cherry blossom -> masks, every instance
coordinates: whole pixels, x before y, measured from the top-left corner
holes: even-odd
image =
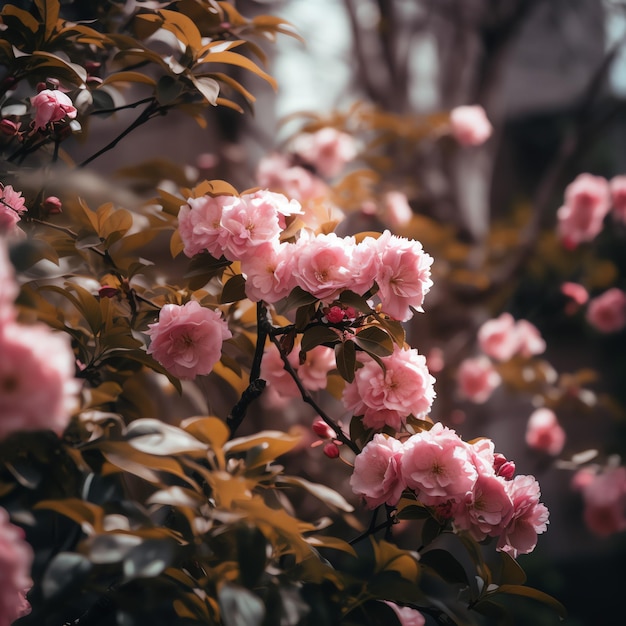
[[[489,320],[482,325],[478,331],[477,337],[480,348],[485,354],[498,361],[507,361],[515,355],[519,347],[518,338],[515,329],[515,321],[513,317],[510,313],[504,312],[497,318]]]
[[[566,437],[565,432],[559,423],[557,418],[552,410],[545,408],[540,408],[533,412],[528,421],[526,431],[525,439],[528,446],[536,450],[542,451],[554,456],[559,455],[563,449]]]
[[[435,380],[428,371],[425,357],[413,349],[404,349],[394,346],[394,353],[381,359],[384,369],[375,360],[368,356],[359,357],[364,365],[356,370],[354,381],[345,386],[342,399],[345,407],[355,415],[363,415],[363,424],[369,428],[382,429],[386,424],[398,431],[408,416],[423,417],[429,410],[435,397],[434,384]]]
[[[587,308],[586,317],[587,321],[597,330],[603,333],[613,333],[622,330],[626,324],[626,293],[618,288],[611,288],[590,301]]]
[[[17,224],[20,220],[22,215],[27,210],[25,206],[25,200],[20,192],[15,191],[11,185],[0,185],[0,235],[5,234],[13,234],[17,229]]]
[[[222,343],[232,336],[226,321],[222,319],[220,311],[203,307],[196,301],[190,301],[183,305],[167,304],[161,309],[158,321],[150,325],[146,334],[150,336],[151,342],[147,351],[172,375],[184,379],[192,379],[199,375],[209,374],[221,357]]]
[[[610,180],[609,185],[611,195],[612,207],[611,211],[614,218],[619,222],[626,223],[626,175],[622,175],[614,177]]]
[[[350,480],[350,484],[355,494],[362,496],[368,507],[372,509],[384,503],[394,505],[398,502],[405,487],[400,470],[400,460],[404,453],[404,449],[402,443],[396,439],[379,433],[370,441],[356,457],[354,463],[354,470]]]
[[[241,262],[241,269],[246,278],[245,289],[246,295],[252,302],[264,301],[268,303],[274,303],[287,295],[296,285],[291,266],[295,245],[288,243],[266,243],[257,247],[254,254],[246,256]]]
[[[424,617],[421,612],[410,607],[402,607],[392,602],[386,601],[384,602],[392,608],[398,618],[401,626],[424,626],[426,622]]]
[[[351,135],[330,127],[325,127],[313,133],[301,133],[294,142],[293,149],[300,159],[314,167],[319,174],[325,177],[331,178],[336,176],[340,173],[347,163],[354,159],[357,153],[355,141]]]
[[[601,472],[589,474],[589,480],[583,483],[582,492],[585,507],[583,517],[586,525],[593,533],[603,537],[626,530],[626,467],[605,467]]]
[[[457,382],[459,390],[462,396],[474,403],[481,404],[488,400],[493,392],[501,383],[501,378],[490,360],[483,355],[473,358],[469,358],[462,361],[457,371]]]
[[[35,96],[30,99],[31,104],[35,111],[34,129],[43,129],[50,123],[58,122],[66,118],[73,119],[77,116],[77,111],[73,104],[72,100],[66,94],[59,90],[44,89]]]
[[[475,146],[483,144],[491,136],[493,129],[486,115],[484,108],[478,105],[472,106],[460,106],[453,109],[450,114],[450,123],[452,135],[461,145],[468,146]]]

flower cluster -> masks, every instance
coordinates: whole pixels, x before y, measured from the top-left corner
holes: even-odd
[[[26,212],[25,201],[20,192],[15,191],[11,185],[0,185],[0,235],[12,235],[19,231],[16,224],[20,221],[22,215]]]
[[[476,403],[485,403],[501,382],[501,378],[490,359],[500,362],[505,362],[518,355],[526,359],[545,352],[546,345],[537,328],[531,323],[523,319],[515,321],[511,314],[504,312],[497,318],[489,320],[480,327],[477,335],[478,343],[483,355],[466,359],[461,363],[457,372],[457,380],[460,392],[466,398]]]
[[[191,198],[181,208],[179,215],[179,228],[186,255],[192,256],[205,250],[219,258],[222,254],[229,260],[240,260],[243,274],[246,278],[246,295],[253,301],[277,302],[297,286],[320,300],[329,303],[336,299],[342,291],[351,290],[362,296],[377,287],[383,311],[395,319],[406,321],[413,316],[413,310],[421,310],[425,295],[431,287],[430,268],[433,260],[417,241],[395,236],[386,230],[379,238],[367,237],[358,244],[353,237],[339,237],[335,233],[317,234],[303,228],[294,242],[281,242],[280,237],[285,217],[300,213],[300,205],[294,200],[289,201],[285,196],[265,190],[240,196],[226,196]]]
[[[354,138],[350,135],[330,127],[325,127],[313,133],[301,133],[294,142],[293,151],[304,163],[315,168],[318,173],[327,178],[331,178],[339,174],[348,162],[352,161],[356,157],[357,151]]]
[[[540,495],[539,486],[534,477],[522,475],[514,476],[514,466],[494,452],[493,441],[482,439],[470,444],[465,442],[451,429],[437,423],[429,430],[422,431],[403,441],[377,433],[355,459],[354,472],[350,481],[353,491],[364,498],[368,507],[374,508],[382,504],[396,505],[406,489],[411,490],[424,505],[434,507],[435,514],[451,520],[456,529],[466,531],[479,541],[488,537],[499,537],[498,548],[514,556],[530,552],[535,548],[537,535],[547,530],[548,510],[539,500]]]
[[[13,301],[17,291],[5,249],[0,244],[0,440],[16,431],[49,429],[61,434],[66,427],[75,404],[79,385],[75,377],[75,357],[67,335],[53,332],[44,324],[24,325],[17,322]]]
[[[17,619],[30,613],[30,605],[25,595],[32,585],[30,577],[30,571],[33,555],[31,547],[24,539],[24,534],[22,530],[10,523],[8,513],[0,507],[0,626],[9,626]]]
[[[358,416],[363,416],[363,423],[366,427],[381,430],[385,425],[399,431],[409,415],[421,418],[427,414],[435,397],[434,384],[435,380],[429,373],[424,355],[418,355],[417,349],[402,349],[395,345],[393,354],[381,359],[383,367],[369,355],[358,355],[363,366],[356,370],[354,381],[346,385],[342,399],[347,410]]]

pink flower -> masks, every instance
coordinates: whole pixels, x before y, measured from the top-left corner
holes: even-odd
[[[539,331],[533,324],[523,319],[516,321],[515,330],[518,342],[517,353],[526,358],[529,358],[534,355],[542,354],[546,348],[546,344]]]
[[[0,237],[0,324],[11,319],[15,319],[16,313],[14,306],[14,302],[18,292],[18,288],[14,276],[14,270],[9,258],[4,240]]]
[[[320,345],[306,352],[306,357],[304,362],[298,366],[297,371],[299,377],[303,385],[307,390],[314,391],[326,388],[328,381],[328,374],[332,369],[336,368],[335,354],[333,349]]]
[[[590,482],[583,487],[584,511],[584,519],[587,526],[593,533],[603,537],[626,530],[626,468],[622,467],[607,468],[600,473],[596,474]]]
[[[211,372],[216,363],[220,360],[223,342],[232,336],[226,321],[222,319],[220,311],[203,307],[196,301],[191,301],[183,305],[167,304],[161,308],[158,322],[151,324],[146,334],[152,338],[148,351],[171,375],[184,379],[192,379],[199,375],[205,375]]]
[[[268,303],[274,303],[287,295],[295,286],[291,265],[295,244],[281,243],[277,245],[273,243],[266,243],[257,247],[254,254],[244,257],[241,261],[241,269],[246,278],[245,289],[247,297],[253,302],[264,301]]]
[[[329,190],[323,181],[301,166],[292,166],[285,155],[272,154],[265,157],[260,161],[257,171],[257,180],[260,186],[284,193],[288,197],[303,202],[325,196]]]
[[[508,361],[516,354],[519,344],[514,318],[510,314],[505,312],[497,318],[489,320],[482,325],[479,330],[477,335],[480,348],[485,354],[498,361]]]
[[[565,432],[559,423],[554,412],[546,408],[540,408],[533,412],[528,421],[526,431],[525,439],[528,446],[536,450],[542,451],[553,456],[559,455],[563,449],[566,437]]]
[[[357,152],[354,139],[346,133],[327,127],[319,130],[314,133],[305,133],[298,136],[294,143],[294,152],[304,161],[313,166],[320,175],[331,178],[339,174],[346,164],[356,156]]]
[[[384,216],[394,230],[406,225],[411,220],[413,213],[408,201],[406,194],[398,191],[389,191],[384,194]]]
[[[450,122],[452,134],[457,141],[462,145],[467,146],[475,146],[483,144],[492,134],[492,126],[487,117],[484,108],[478,105],[472,106],[459,106],[452,110],[450,114]]]
[[[385,601],[384,602],[393,609],[397,616],[401,626],[425,626],[425,618],[419,610],[408,607],[401,607],[393,602]]]
[[[493,473],[479,473],[478,477],[472,491],[467,493],[458,505],[453,508],[454,523],[457,528],[468,530],[474,539],[481,541],[488,536],[497,537],[508,523],[513,513],[513,503],[508,492],[506,480]]]
[[[35,96],[30,99],[32,105],[35,110],[34,126],[35,130],[46,127],[48,123],[52,123],[60,121],[65,118],[74,119],[77,114],[77,110],[73,105],[72,101],[66,94],[59,90],[54,90],[44,89]]]
[[[381,301],[383,311],[395,319],[402,321],[407,321],[413,317],[413,309],[421,312],[425,295],[433,284],[430,275],[430,268],[433,262],[432,257],[423,251],[422,245],[417,241],[395,236],[386,230],[376,241],[375,245],[379,254],[379,264],[376,279],[379,289],[378,295]]]
[[[26,212],[25,201],[20,192],[15,191],[11,185],[4,186],[0,184],[0,234],[12,234],[16,229],[17,222],[19,222],[23,213]]]
[[[15,431],[50,429],[60,435],[65,429],[75,407],[79,384],[75,377],[75,357],[67,335],[53,332],[45,325],[21,325],[11,321],[4,321],[0,326],[0,440]]]
[[[589,298],[589,294],[585,288],[579,284],[571,282],[566,282],[561,285],[561,293],[572,300],[566,304],[565,311],[568,315],[572,315],[578,311],[580,307],[587,303]]]
[[[408,487],[415,490],[419,499],[426,505],[434,505],[441,504],[449,500],[462,501],[467,493],[472,491],[478,477],[477,470],[473,462],[470,448],[454,431],[437,422],[429,431],[423,431],[411,436],[404,444],[405,451],[402,457],[402,477]]]
[[[578,176],[565,190],[565,203],[557,212],[558,225],[557,229],[560,238],[566,248],[574,249],[582,242],[590,241],[596,237],[602,229],[604,219],[610,208],[611,204],[609,185],[605,178],[584,173]]]
[[[626,293],[617,288],[611,288],[599,296],[592,299],[589,303],[586,314],[586,318],[589,323],[600,332],[607,333],[617,332],[623,329],[626,324]]]
[[[485,355],[473,358],[465,359],[460,365],[457,372],[457,382],[459,390],[462,396],[475,403],[481,404],[487,401],[493,392],[501,383],[501,378],[490,360]]]
[[[498,549],[507,552],[514,558],[521,554],[526,554],[533,551],[537,542],[537,535],[547,531],[549,513],[545,505],[539,502],[540,492],[539,485],[533,476],[518,475],[513,480],[505,482],[513,504],[513,514],[503,530],[498,541]]]
[[[221,223],[222,213],[224,209],[234,205],[236,206],[242,203],[241,199],[235,196],[221,196],[213,197],[207,195],[197,198],[187,198],[187,204],[181,206],[178,217],[180,235],[184,245],[184,254],[191,257],[205,250],[218,259],[224,252],[224,242],[225,234]]]
[[[30,606],[25,597],[25,593],[32,585],[30,571],[33,559],[33,553],[29,544],[25,541],[22,529],[10,523],[8,513],[0,507],[0,626],[9,626],[17,619],[26,615],[30,612]]]
[[[255,206],[261,203],[270,203],[276,210],[280,224],[280,228],[285,228],[285,218],[296,215],[302,215],[303,211],[299,202],[295,199],[290,199],[281,193],[277,193],[266,189],[261,189],[249,194],[242,196],[247,202]]]
[[[364,424],[369,428],[382,429],[386,424],[396,430],[400,429],[408,416],[422,417],[429,411],[435,396],[434,385],[435,379],[429,374],[425,357],[413,349],[405,350],[394,345],[394,353],[381,359],[385,369],[369,356],[360,356],[363,366],[356,370],[354,381],[345,386],[342,399],[345,407],[355,415],[362,415]]]
[[[352,263],[352,253],[356,244],[352,238],[340,238],[335,233],[323,234],[314,236],[305,231],[301,235],[296,244],[292,268],[297,285],[320,300],[327,301],[333,301],[344,289],[350,289],[353,278]]]
[[[615,176],[609,183],[612,203],[612,215],[617,220],[626,223],[626,175]]]
[[[270,388],[274,390],[280,397],[286,397],[291,398],[300,397],[300,392],[290,373],[286,370],[280,354],[276,346],[272,343],[265,349],[261,365],[261,378],[265,380]],[[289,363],[294,370],[297,370],[299,364],[298,351],[294,348],[287,356]]]
[[[355,494],[363,497],[368,507],[373,509],[384,503],[391,505],[397,504],[405,487],[400,470],[400,462],[403,452],[403,445],[393,437],[388,437],[382,434],[376,434],[373,438],[356,457],[354,463],[354,471],[350,480],[350,484]]]

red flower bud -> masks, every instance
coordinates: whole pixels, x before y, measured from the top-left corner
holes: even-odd
[[[345,317],[344,311],[341,307],[337,306],[331,306],[326,313],[327,320],[331,323],[339,323],[343,321]]]
[[[336,435],[333,429],[320,418],[319,417],[314,420],[312,426],[312,430],[320,437],[326,439],[333,439]]]
[[[19,129],[21,124],[8,119],[2,119],[0,122],[0,132],[7,136],[14,136],[19,133]]]
[[[329,458],[334,459],[338,457],[340,453],[338,446],[334,443],[327,443],[323,449],[323,453]]]
[[[506,480],[510,480],[514,477],[516,469],[515,463],[512,461],[508,461],[502,465],[498,471],[498,475],[503,477]]]
[[[121,293],[119,289],[108,285],[104,285],[99,289],[98,294],[102,298],[112,298]]]

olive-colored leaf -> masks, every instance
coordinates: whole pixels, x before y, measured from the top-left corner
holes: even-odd
[[[265,615],[265,608],[264,604],[260,598],[246,588],[229,583],[221,584],[218,594],[219,603],[223,622],[225,626],[261,626]]]
[[[317,298],[299,287],[295,287],[286,298],[279,301],[275,306],[278,313],[283,314],[293,309],[308,305],[316,302]]]
[[[198,64],[213,63],[221,63],[238,66],[247,69],[268,82],[276,91],[278,86],[276,80],[271,76],[265,72],[251,60],[238,53],[229,51],[224,51],[220,52],[210,52],[198,59]]]
[[[310,493],[332,508],[346,512],[350,512],[354,511],[354,507],[349,503],[345,499],[341,494],[323,484],[313,483],[303,478],[296,476],[288,476],[282,475],[277,478],[277,482],[294,485],[303,488]]]
[[[41,585],[44,598],[48,599],[71,593],[84,584],[85,577],[92,567],[90,561],[84,556],[80,554],[71,552],[62,552],[54,556],[54,557],[48,566],[44,575]]]
[[[166,540],[148,539],[131,549],[125,557],[123,567],[124,577],[126,581],[138,578],[153,578],[160,575],[172,562],[175,556],[175,552],[174,545],[171,540]]]
[[[337,368],[341,377],[349,383],[353,382],[355,377],[356,363],[356,349],[354,343],[351,341],[346,341],[335,345],[335,356]]]
[[[490,599],[493,595],[504,594],[515,595],[533,599],[546,605],[556,611],[560,618],[564,620],[567,615],[567,612],[564,606],[557,600],[548,594],[537,589],[521,585],[507,585],[500,585],[498,588],[493,594],[489,594]]]
[[[330,328],[324,325],[317,325],[308,329],[303,333],[301,341],[301,348],[305,353],[317,346],[327,343],[336,343],[339,339],[339,338],[336,332]]]
[[[239,301],[246,298],[245,285],[246,281],[243,275],[237,274],[229,279],[225,284],[220,295],[220,303],[227,303]]]
[[[149,85],[154,87],[157,83],[153,78],[143,73],[134,71],[120,71],[107,76],[103,81],[103,85],[119,82],[140,83]]]
[[[59,18],[59,13],[60,7],[59,0],[35,0],[35,4],[38,10],[45,28],[45,38],[48,39],[55,29]]]
[[[370,354],[380,357],[386,357],[393,353],[393,342],[387,333],[378,327],[370,326],[357,333],[353,338],[354,343],[360,348]]]

